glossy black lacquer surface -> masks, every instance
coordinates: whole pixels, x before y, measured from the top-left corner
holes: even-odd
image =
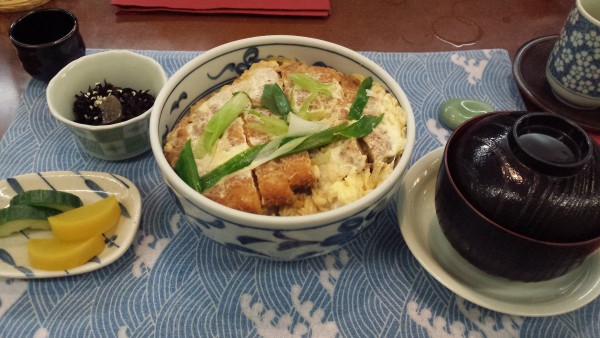
[[[600,247],[600,150],[581,129],[558,115],[520,112],[494,112],[471,119],[456,130],[447,143],[436,187],[436,211],[444,234],[456,250],[471,263],[485,271],[514,280],[533,281],[545,280],[562,275],[583,261],[586,256]]]
[[[475,208],[499,224],[520,234],[540,240],[566,243],[584,241],[600,236],[600,167],[598,149],[580,128],[555,115],[547,114],[528,114],[516,113],[497,113],[476,121],[467,128],[461,131],[461,135],[450,141],[449,166],[458,188]]]

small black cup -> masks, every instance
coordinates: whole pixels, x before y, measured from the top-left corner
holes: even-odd
[[[85,45],[79,31],[78,20],[74,14],[64,9],[52,8],[48,9],[40,9],[32,11],[14,21],[9,28],[9,37],[17,52],[24,69],[34,78],[46,82],[50,80],[67,64],[85,54]]]

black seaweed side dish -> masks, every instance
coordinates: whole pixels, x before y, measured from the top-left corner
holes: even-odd
[[[126,121],[140,115],[150,109],[154,103],[155,97],[146,90],[138,90],[130,88],[123,88],[115,86],[105,81],[102,83],[97,83],[92,87],[88,87],[88,91],[75,95],[76,99],[73,107],[75,115],[75,121],[79,123],[90,125],[107,125]],[[113,98],[108,97],[113,96]]]

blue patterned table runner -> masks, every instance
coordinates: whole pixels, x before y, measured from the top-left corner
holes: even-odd
[[[540,318],[526,318],[498,313],[482,308],[455,295],[434,279],[421,267],[406,246],[398,228],[395,205],[355,242],[332,254],[298,262],[277,262],[242,256],[203,237],[198,230],[186,222],[169,196],[150,152],[133,159],[119,162],[107,162],[93,158],[80,151],[65,127],[52,118],[46,104],[44,83],[32,80],[24,93],[16,119],[0,142],[0,179],[30,172],[61,170],[83,170],[106,171],[127,177],[137,185],[143,198],[143,216],[138,236],[125,255],[109,266],[91,273],[57,279],[35,280],[0,279],[0,337],[199,337],[518,337],[600,337],[600,299],[580,309],[560,316]],[[409,97],[416,117],[417,135],[416,146],[411,163],[446,142],[449,132],[439,122],[436,111],[444,100],[457,97],[475,98],[489,102],[498,110],[525,109],[513,79],[509,55],[505,50],[493,49],[439,53],[396,53],[362,52],[396,78]],[[160,61],[169,76],[199,52],[136,51]]]

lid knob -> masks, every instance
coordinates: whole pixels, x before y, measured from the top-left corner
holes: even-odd
[[[508,140],[510,148],[517,158],[524,164],[534,170],[547,175],[558,176],[569,176],[574,174],[589,161],[592,156],[592,142],[586,132],[576,125],[557,115],[546,113],[530,113],[524,115],[517,120],[508,134]]]

